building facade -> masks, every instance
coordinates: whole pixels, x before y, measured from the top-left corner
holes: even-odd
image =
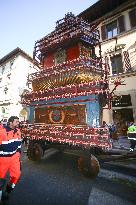
[[[16,48],[16,49],[12,51],[1,59],[0,60],[0,120],[2,120],[6,122],[8,118],[12,115],[14,115],[19,116],[20,120],[27,120],[29,114],[27,108],[23,108],[23,107],[20,102],[21,99],[20,96],[25,90],[28,90],[27,82],[27,78],[29,74],[37,70],[38,70],[38,66],[33,63],[33,59],[27,54],[22,50],[20,48]]]
[[[109,111],[106,106],[103,110],[103,118],[107,123],[111,123],[115,122],[118,123],[122,121],[125,122],[136,121],[136,1],[130,0],[102,0],[97,2],[79,15],[86,19],[93,24],[98,26],[101,38],[101,54],[104,61],[109,64],[109,86],[111,93],[115,86],[113,83],[115,79],[119,78],[123,85],[118,86],[116,90],[114,91],[112,101],[112,107]],[[99,55],[98,51],[96,55]]]

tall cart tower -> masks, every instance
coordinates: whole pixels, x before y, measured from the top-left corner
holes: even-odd
[[[39,160],[43,155],[45,150],[51,147],[55,147],[62,151],[66,149],[77,151],[78,150],[80,154],[78,161],[79,170],[86,176],[97,176],[99,169],[99,162],[93,155],[96,151],[100,152],[111,147],[108,130],[100,127],[102,119],[102,109],[108,101],[108,95],[109,93],[107,77],[108,69],[106,64],[102,63],[101,54],[101,48],[99,40],[99,33],[96,27],[91,25],[87,22],[78,17],[75,16],[71,13],[67,13],[64,18],[56,22],[56,26],[55,30],[43,38],[37,41],[35,44],[33,57],[34,61],[38,61],[40,65],[40,71],[39,71],[28,76],[28,84],[32,86],[32,90],[23,94],[22,97],[22,102],[24,105],[29,107],[29,123],[22,129],[24,136],[29,136],[28,158],[34,160]],[[95,46],[99,46],[99,57],[96,56],[95,50]]]

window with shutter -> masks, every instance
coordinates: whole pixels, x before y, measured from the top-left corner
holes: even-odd
[[[5,69],[5,65],[3,65],[2,68],[2,74],[4,74]]]
[[[109,64],[109,60],[108,56],[105,56],[105,63],[108,64]]]
[[[106,25],[106,35],[108,39],[113,38],[115,36],[117,36],[118,32],[117,24],[117,20],[116,20],[112,22],[111,23]]]
[[[119,33],[121,33],[125,31],[124,17],[123,15],[118,18],[118,19]]]
[[[105,58],[106,70],[110,73],[109,61],[109,57],[107,56],[105,56]]]
[[[101,34],[102,40],[105,40],[106,38],[106,29],[104,24],[101,28]]]
[[[101,32],[102,40],[109,39],[110,39],[116,36],[120,33],[124,32],[125,30],[125,19],[123,14],[122,16],[121,16],[113,21],[107,24],[102,26],[101,28]],[[135,22],[136,24],[136,21]]]
[[[136,8],[134,9],[129,12],[129,15],[131,27],[132,28],[136,26]]]
[[[112,72],[113,76],[114,74],[118,74],[123,72],[123,67],[122,58],[121,54],[117,55],[116,55],[110,58],[111,60]]]

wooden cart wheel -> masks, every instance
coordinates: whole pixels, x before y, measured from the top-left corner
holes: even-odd
[[[44,154],[43,150],[40,144],[37,143],[33,144],[30,143],[28,147],[27,154],[27,155],[29,159],[35,161],[39,161],[42,157]]]
[[[86,157],[82,156],[78,159],[78,168],[81,173],[85,176],[91,178],[96,178],[99,172],[100,168],[99,162],[95,156],[91,155],[90,157]]]
[[[27,151],[27,155],[29,160],[34,160],[33,146],[33,144],[31,143],[29,143]]]
[[[42,159],[44,152],[43,154],[43,150],[40,144],[37,143],[35,144],[34,145],[33,151],[34,155],[34,160],[37,161],[41,160],[41,157]]]

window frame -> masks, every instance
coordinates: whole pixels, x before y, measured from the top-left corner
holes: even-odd
[[[109,19],[104,22],[103,23],[101,27],[101,37],[102,41],[109,40],[125,32],[126,32],[126,21],[125,16],[126,15],[122,14],[117,17],[110,20]],[[109,37],[108,38],[108,33],[110,30],[108,28],[109,25],[110,27],[110,24],[114,24],[114,22],[116,22],[116,26],[117,34],[115,35],[113,35],[114,29],[111,30],[112,31],[112,35]]]
[[[111,69],[111,74],[113,75],[117,75],[123,73],[123,57],[121,53],[114,55],[110,57]],[[116,73],[113,73],[112,59],[117,57],[120,56],[121,60],[122,68],[119,68],[117,65],[117,59],[115,64],[116,66],[115,65],[116,69]],[[118,71],[122,70],[121,71],[121,72]]]
[[[4,65],[2,65],[2,72],[1,70],[2,76],[4,74],[6,66]]]
[[[119,34],[118,21],[117,19],[107,24],[106,25],[106,39],[111,39],[115,37]],[[117,33],[118,34],[114,35],[113,34],[114,27],[111,28],[113,29],[108,31],[108,27],[107,29],[108,25],[110,28],[110,25],[114,24],[116,21],[116,25]],[[112,36],[110,37],[108,37],[108,32],[110,31],[112,31]]]
[[[136,16],[136,7],[132,9],[128,12],[130,25],[131,29],[135,29],[136,27],[136,23],[134,23],[135,21],[134,20]],[[133,26],[133,24],[134,24],[134,25]]]
[[[14,59],[10,61],[10,71],[11,71],[14,63]]]

